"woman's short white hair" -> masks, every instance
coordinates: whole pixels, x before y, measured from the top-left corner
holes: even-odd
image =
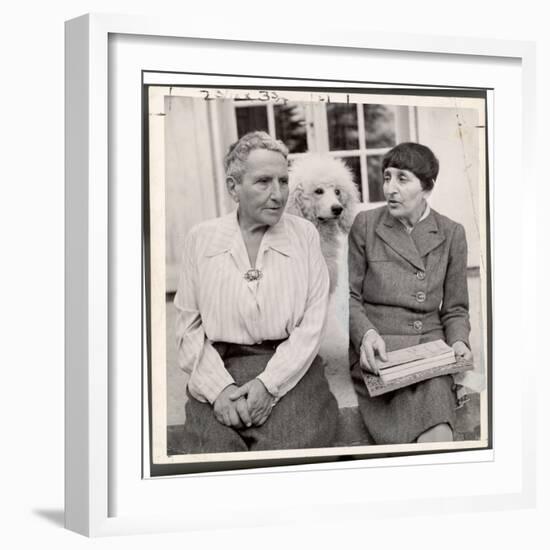
[[[224,166],[226,177],[231,177],[240,183],[245,168],[244,164],[250,152],[256,149],[262,149],[277,152],[287,159],[289,153],[288,149],[282,141],[274,139],[270,135],[263,131],[254,131],[244,135],[236,142],[231,145],[224,159]]]

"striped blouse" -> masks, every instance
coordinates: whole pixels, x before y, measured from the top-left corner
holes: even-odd
[[[179,365],[190,375],[188,386],[190,392],[197,400],[213,403],[223,389],[235,382],[211,342],[227,342],[241,344],[253,344],[268,340],[283,340],[263,371],[258,377],[272,395],[279,398],[293,388],[305,373],[318,352],[327,315],[329,282],[328,271],[321,252],[318,232],[310,222],[289,214],[284,214],[279,222],[267,230],[260,245],[255,266],[263,275],[258,281],[248,281],[243,277],[251,267],[235,211],[228,215],[202,223],[192,228],[185,240],[178,288],[174,302],[177,311],[176,334]]]

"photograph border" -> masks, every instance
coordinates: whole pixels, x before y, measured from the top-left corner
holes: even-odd
[[[185,519],[119,516],[110,510],[111,489],[110,466],[118,449],[117,435],[109,426],[109,405],[114,389],[109,382],[109,321],[110,221],[108,139],[112,113],[108,112],[108,98],[111,93],[108,60],[108,39],[113,34],[244,41],[254,43],[275,43],[312,48],[324,46],[471,56],[488,56],[496,59],[511,58],[520,64],[522,72],[522,119],[524,127],[534,126],[535,117],[535,45],[529,42],[500,41],[491,39],[423,36],[325,30],[322,41],[315,33],[290,29],[272,36],[265,32],[222,29],[215,26],[191,29],[171,20],[128,16],[88,15],[66,22],[66,376],[66,493],[66,528],[89,536],[197,529],[197,523]],[[478,505],[471,509],[517,508],[534,505],[535,492],[535,446],[534,429],[535,407],[534,365],[525,370],[522,408],[523,418],[521,483],[517,490],[499,498],[498,505],[490,495],[478,495]],[[526,131],[521,139],[522,166],[527,174],[533,161],[533,135]],[[382,515],[404,514],[404,506],[379,506]],[[437,499],[428,500],[422,510],[437,514]],[[446,507],[447,512],[466,509],[462,501]],[[213,520],[205,520],[200,528],[207,529],[221,525]],[[247,523],[253,526],[257,517]]]
[[[351,82],[322,80],[288,79],[281,75],[255,78],[234,74],[223,75],[174,73],[143,71],[143,125],[143,152],[148,161],[144,174],[144,198],[145,278],[147,301],[144,338],[148,343],[147,350],[148,380],[144,394],[144,412],[148,417],[144,424],[150,430],[144,430],[144,446],[150,445],[150,469],[145,465],[146,477],[244,469],[270,466],[368,459],[397,455],[406,456],[444,452],[475,451],[492,448],[492,360],[489,344],[492,338],[491,275],[489,177],[492,146],[488,141],[487,114],[493,106],[492,89],[468,87],[464,88],[424,85],[408,87],[391,83]],[[156,265],[164,264],[165,245],[152,242],[153,236],[159,242],[164,229],[166,212],[160,208],[165,192],[165,157],[158,152],[164,141],[165,102],[159,100],[162,94],[174,97],[195,97],[199,89],[226,94],[255,93],[259,96],[267,91],[276,91],[280,99],[322,104],[330,96],[329,102],[347,101],[351,104],[380,102],[389,105],[412,106],[425,109],[434,108],[474,109],[486,129],[478,139],[479,184],[475,191],[480,202],[475,222],[479,225],[478,243],[481,265],[485,264],[480,277],[480,299],[481,341],[484,377],[479,414],[481,432],[479,440],[470,439],[426,445],[420,443],[338,446],[312,449],[278,450],[260,452],[199,454],[166,454],[167,441],[166,342],[167,327],[158,321],[165,318],[164,291],[164,268],[153,268],[152,254]],[[249,78],[248,85],[226,84],[227,80],[236,81]],[[156,221],[148,213],[156,210]],[[154,124],[149,123],[149,117],[154,117]],[[153,327],[152,318],[157,321]]]

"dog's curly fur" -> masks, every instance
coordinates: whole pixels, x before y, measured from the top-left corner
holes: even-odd
[[[356,206],[358,202],[358,192],[351,171],[343,161],[326,154],[307,154],[297,158],[290,167],[290,192],[287,208],[287,212],[306,218],[316,226],[320,235],[321,247],[329,271],[330,281],[330,294],[334,291],[338,279],[339,234],[349,232],[356,213]]]

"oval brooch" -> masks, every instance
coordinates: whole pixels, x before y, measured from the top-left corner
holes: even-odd
[[[256,269],[249,269],[244,275],[244,277],[247,282],[251,282],[259,280],[262,276],[262,272],[260,270]]]

